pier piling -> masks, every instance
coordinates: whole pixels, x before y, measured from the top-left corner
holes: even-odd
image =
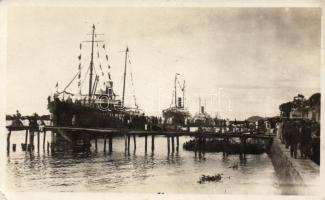
[[[125,133],[124,137],[125,147],[125,153],[127,150],[127,135]]]
[[[25,138],[25,145],[27,149],[28,136],[28,129],[26,129]]]
[[[136,135],[133,135],[134,149],[135,151],[136,149]]]
[[[30,138],[29,145],[30,147],[27,149],[30,151],[34,150],[34,131],[30,130],[29,140]]]
[[[197,155],[198,143],[198,139],[199,138],[195,137],[195,143],[194,141],[195,145],[194,149],[195,153],[195,158]]]
[[[229,150],[228,151],[229,146],[229,142],[228,138],[224,138],[223,141],[223,156],[228,156]]]
[[[112,153],[113,147],[113,140],[111,135],[109,138],[109,153]]]
[[[174,136],[171,137],[172,141],[172,152],[173,154],[175,149],[174,142]]]
[[[127,149],[129,153],[130,151],[130,135],[128,135],[127,138]]]
[[[202,141],[202,150],[203,154],[205,154],[206,142],[206,137],[203,136]]]
[[[155,137],[156,136],[152,135],[152,142],[151,147],[152,153],[154,151],[155,147],[155,142],[154,144]]]
[[[9,130],[7,137],[7,152],[11,151],[10,150],[10,143],[11,131]]]
[[[49,152],[49,146],[50,146],[49,142],[47,142],[47,152]]]
[[[145,153],[147,153],[147,134],[145,137]]]
[[[168,153],[169,155],[170,149],[170,142],[168,134],[167,137],[167,143]]]
[[[43,134],[43,150],[45,150],[46,134],[46,131],[44,131]]]
[[[106,153],[106,138],[107,136],[105,134],[104,139],[104,150],[103,148],[105,155]]]
[[[179,149],[179,136],[176,136],[176,150],[178,153]]]
[[[37,147],[39,153],[40,141],[40,131],[37,131]]]
[[[32,147],[31,144],[29,144],[27,145],[27,149],[30,153],[32,151]]]
[[[97,147],[98,149],[97,142],[97,137],[95,135],[95,150],[97,153]]]

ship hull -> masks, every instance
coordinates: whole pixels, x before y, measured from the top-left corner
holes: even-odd
[[[85,127],[108,128],[119,128],[128,127],[125,119],[125,114],[121,112],[105,111],[100,109],[96,106],[92,107],[80,104],[70,102],[58,101],[53,101],[48,103],[48,108],[52,116],[52,122],[53,126],[70,126]]]

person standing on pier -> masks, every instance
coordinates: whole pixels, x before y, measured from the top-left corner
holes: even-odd
[[[301,137],[300,146],[301,158],[306,159],[310,156],[310,152],[311,134],[311,128],[309,123],[304,121],[302,121],[301,128]]]
[[[13,115],[13,119],[14,117],[12,125],[15,126],[23,126],[23,124],[21,120],[21,115],[19,111],[17,109],[16,114],[17,115]]]
[[[320,164],[320,124],[319,124],[316,122],[312,122],[311,127],[311,150],[312,152],[311,159],[318,164]]]
[[[288,138],[290,147],[290,153],[291,157],[297,158],[297,149],[299,141],[300,135],[298,125],[296,122],[290,122],[288,134]]]
[[[290,121],[286,121],[286,119],[283,123],[282,139],[282,143],[286,145],[284,146],[287,148],[289,148],[289,133],[290,125]]]

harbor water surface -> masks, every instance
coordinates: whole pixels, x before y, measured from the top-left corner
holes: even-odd
[[[11,151],[7,158],[6,167],[6,186],[13,191],[38,191],[97,192],[119,192],[142,193],[202,193],[231,194],[281,194],[281,188],[271,161],[267,154],[253,155],[247,155],[245,160],[236,155],[230,155],[224,158],[222,153],[206,153],[200,157],[192,152],[183,150],[182,144],[192,138],[188,137],[180,137],[180,145],[179,152],[167,153],[167,137],[155,137],[155,151],[151,152],[151,138],[148,136],[148,152],[144,152],[144,137],[138,137],[135,152],[133,146],[133,139],[131,139],[130,153],[125,153],[124,144],[124,138],[113,138],[113,154],[103,153],[104,140],[98,140],[98,149],[96,153],[93,142],[89,153],[73,153],[69,152],[53,154],[42,147],[42,142],[39,153],[36,147],[33,153],[25,152],[21,150],[20,144],[24,142],[25,138],[24,132],[13,132],[11,138],[11,144],[17,144],[16,152]],[[220,182],[214,182],[198,183],[202,174],[207,175],[223,174]],[[47,141],[51,139],[48,132]],[[42,141],[43,133],[39,139]],[[238,164],[238,168],[232,168]]]

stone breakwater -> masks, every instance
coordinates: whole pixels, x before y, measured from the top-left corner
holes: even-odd
[[[283,188],[283,193],[286,194],[286,193],[291,194],[315,195],[319,194],[320,190],[320,171],[319,166],[309,159],[295,159],[290,156],[290,150],[286,148],[280,141],[279,139],[275,138],[272,143],[271,147],[268,152],[270,156],[277,175],[280,181],[280,187]]]

